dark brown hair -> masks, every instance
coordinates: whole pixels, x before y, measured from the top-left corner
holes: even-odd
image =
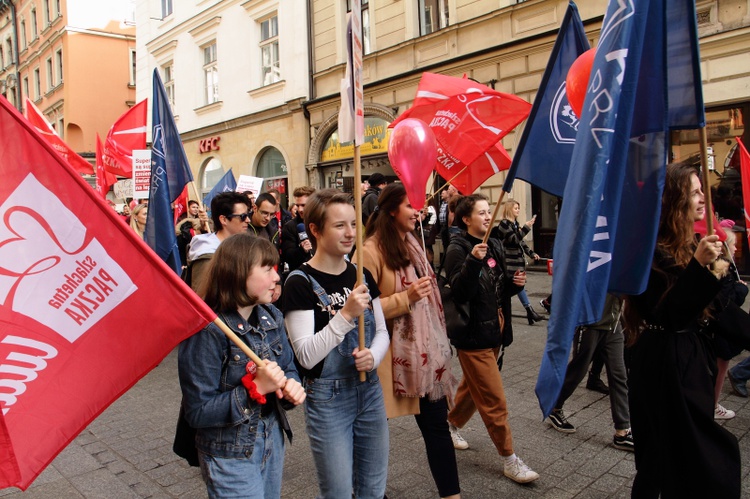
[[[308,197],[305,208],[305,228],[313,248],[317,249],[317,240],[310,227],[314,224],[318,232],[322,233],[324,229],[327,217],[326,212],[329,205],[338,203],[343,204],[353,205],[353,199],[351,195],[342,192],[336,189],[324,189],[315,192]]]
[[[405,241],[400,237],[395,225],[395,214],[407,196],[404,184],[397,183],[387,184],[378,197],[377,210],[372,213],[367,223],[366,233],[370,236],[376,236],[378,240],[378,246],[382,254],[385,265],[392,270],[400,269],[410,265],[409,252]]]
[[[488,201],[488,197],[482,194],[473,194],[468,196],[464,196],[459,199],[456,206],[454,214],[454,224],[464,231],[467,230],[467,226],[463,219],[465,217],[470,217],[473,211],[475,206],[478,201]]]
[[[212,310],[218,313],[222,312],[235,311],[239,308],[257,304],[258,298],[247,295],[247,279],[255,267],[276,266],[279,261],[279,255],[272,243],[265,239],[256,237],[248,233],[239,233],[229,237],[221,243],[212,258],[207,273],[207,277],[198,293]]]
[[[308,196],[312,195],[315,191],[316,190],[314,187],[308,186],[301,186],[296,188],[295,188],[293,192],[293,197],[299,197]]]

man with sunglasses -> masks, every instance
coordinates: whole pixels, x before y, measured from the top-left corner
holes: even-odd
[[[235,192],[224,192],[215,196],[211,202],[211,216],[216,232],[207,234],[197,235],[191,240],[187,253],[187,269],[183,277],[188,284],[196,291],[200,288],[205,272],[212,257],[221,242],[229,236],[247,231],[251,219],[250,202],[245,195]]]

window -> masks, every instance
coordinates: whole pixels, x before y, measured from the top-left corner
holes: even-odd
[[[46,59],[47,82],[47,89],[50,90],[55,87],[52,58]]]
[[[43,0],[44,14],[44,20],[46,24],[50,24],[51,20],[52,20],[50,10],[50,0]]]
[[[363,53],[368,55],[371,51],[370,40],[370,27],[369,4],[369,0],[361,0],[361,17],[362,35]],[[351,12],[351,0],[347,0],[347,12]]]
[[[10,39],[6,39],[6,44],[7,64],[9,65],[14,64],[15,59],[14,56],[13,51],[13,47],[12,43]]]
[[[130,72],[129,79],[130,85],[134,86],[136,78],[136,49],[129,49],[130,68]]]
[[[447,27],[449,22],[448,0],[419,0],[420,35],[423,36],[434,32],[440,29]]]
[[[61,1],[59,0],[55,0],[55,11],[56,17],[60,17],[62,13],[61,8]]]
[[[38,68],[34,69],[34,100],[39,100],[41,97],[41,83],[40,70],[41,69]]]
[[[173,62],[170,62],[162,67],[163,81],[168,99],[171,107],[174,112],[175,105],[175,92],[174,83],[173,66]]]
[[[64,119],[60,118],[57,124],[56,130],[58,135],[61,139],[64,139],[64,130],[65,132],[64,123]]]
[[[261,33],[261,40],[260,44],[262,67],[262,85],[264,86],[277,82],[281,80],[280,72],[279,57],[278,26],[278,19],[276,15],[265,20],[260,23]]]
[[[32,37],[32,41],[38,38],[38,26],[36,10],[35,8],[32,8],[30,13],[31,21]]]
[[[205,103],[206,105],[218,102],[219,98],[218,77],[217,50],[217,45],[215,41],[207,46],[203,47],[204,61],[203,69],[204,73],[205,93],[206,99]]]
[[[26,98],[30,97],[29,90],[29,81],[27,76],[26,75],[23,79],[23,94]]]
[[[163,19],[169,16],[173,13],[173,0],[161,0],[162,18]]]
[[[2,46],[0,46],[0,69],[4,69],[5,67],[5,62],[4,51]]]
[[[214,186],[218,183],[225,174],[221,161],[219,159],[212,157],[204,162],[203,171],[200,177],[201,181],[201,192],[203,196],[209,193]]]
[[[57,70],[58,82],[61,83],[63,82],[63,58],[62,49],[58,49],[55,54],[56,66]]]
[[[26,24],[25,20],[22,20],[20,24],[21,45],[23,50],[27,48],[27,41]]]

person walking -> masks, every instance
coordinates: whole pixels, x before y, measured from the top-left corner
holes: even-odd
[[[391,418],[413,414],[424,440],[430,470],[441,498],[460,498],[460,490],[455,451],[447,422],[448,400],[453,398],[458,382],[451,371],[450,362],[452,354],[446,332],[441,300],[432,269],[422,249],[421,243],[413,234],[419,212],[412,208],[403,184],[390,184],[384,188],[378,199],[377,209],[369,219],[367,230],[368,237],[364,244],[364,266],[372,274],[381,292],[380,298],[391,339],[390,348],[378,369],[378,374],[383,390],[387,416]]]

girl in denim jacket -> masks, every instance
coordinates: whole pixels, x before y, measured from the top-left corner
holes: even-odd
[[[306,228],[315,252],[313,257],[287,278],[283,294],[286,325],[307,395],[305,406],[307,429],[317,471],[320,497],[334,499],[363,498],[381,499],[385,492],[389,444],[388,428],[382,393],[376,369],[386,352],[389,342],[377,286],[369,272],[364,270],[365,284],[356,287],[356,268],[344,258],[352,251],[356,232],[356,218],[351,196],[332,189],[316,192],[308,198],[305,211]],[[358,349],[358,318],[363,313],[365,318],[366,348]],[[359,372],[367,373],[365,381],[360,381]]]
[[[214,255],[201,294],[206,302],[230,328],[265,362],[265,366],[255,366],[235,344],[229,341],[216,325],[210,324],[198,333],[184,341],[179,348],[179,374],[186,420],[197,432],[195,441],[202,473],[210,497],[280,498],[285,443],[282,429],[292,439],[285,410],[302,403],[305,397],[293,360],[293,355],[285,333],[282,313],[270,303],[279,277],[274,268],[278,261],[278,253],[270,242],[244,233],[234,235],[223,241]]]

